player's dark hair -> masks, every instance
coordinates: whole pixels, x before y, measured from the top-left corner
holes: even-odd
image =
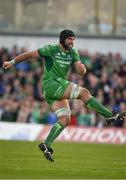
[[[61,44],[65,47],[65,39],[69,37],[75,37],[75,33],[71,30],[64,30],[60,32],[60,34],[59,39]]]

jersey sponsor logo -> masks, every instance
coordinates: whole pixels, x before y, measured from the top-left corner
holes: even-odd
[[[69,65],[70,63],[70,61],[66,61],[58,60],[56,61],[62,64],[65,64]]]
[[[73,58],[69,55],[71,54],[67,54],[66,56],[66,54],[62,52],[63,53],[57,53],[54,57],[57,59],[67,61],[71,61],[72,59]]]

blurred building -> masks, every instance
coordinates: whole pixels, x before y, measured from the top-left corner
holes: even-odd
[[[55,34],[61,30],[61,29],[71,27],[74,31],[80,35],[90,35],[103,34],[110,35],[114,34],[119,35],[126,35],[126,13],[125,9],[126,5],[126,0],[90,0],[92,1],[86,0],[4,0],[0,0],[0,32],[16,32],[49,34]]]

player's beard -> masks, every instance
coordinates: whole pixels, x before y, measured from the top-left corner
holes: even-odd
[[[65,42],[64,41],[63,46],[66,50],[70,50],[73,46],[73,44],[68,44]],[[71,45],[71,46],[70,47],[70,45]]]

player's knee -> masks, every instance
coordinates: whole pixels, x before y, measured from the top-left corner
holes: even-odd
[[[91,95],[88,89],[84,88],[81,88],[81,92],[79,93],[78,98],[83,100],[84,102],[88,102],[87,101],[91,96]]]
[[[64,127],[68,126],[70,122],[71,118],[70,116],[60,116],[58,119],[59,122],[64,125]]]
[[[64,125],[65,126],[66,126],[70,123],[71,117],[71,112],[69,108],[60,108],[62,109],[57,109],[59,110],[55,111],[56,116],[57,114],[58,121]]]

